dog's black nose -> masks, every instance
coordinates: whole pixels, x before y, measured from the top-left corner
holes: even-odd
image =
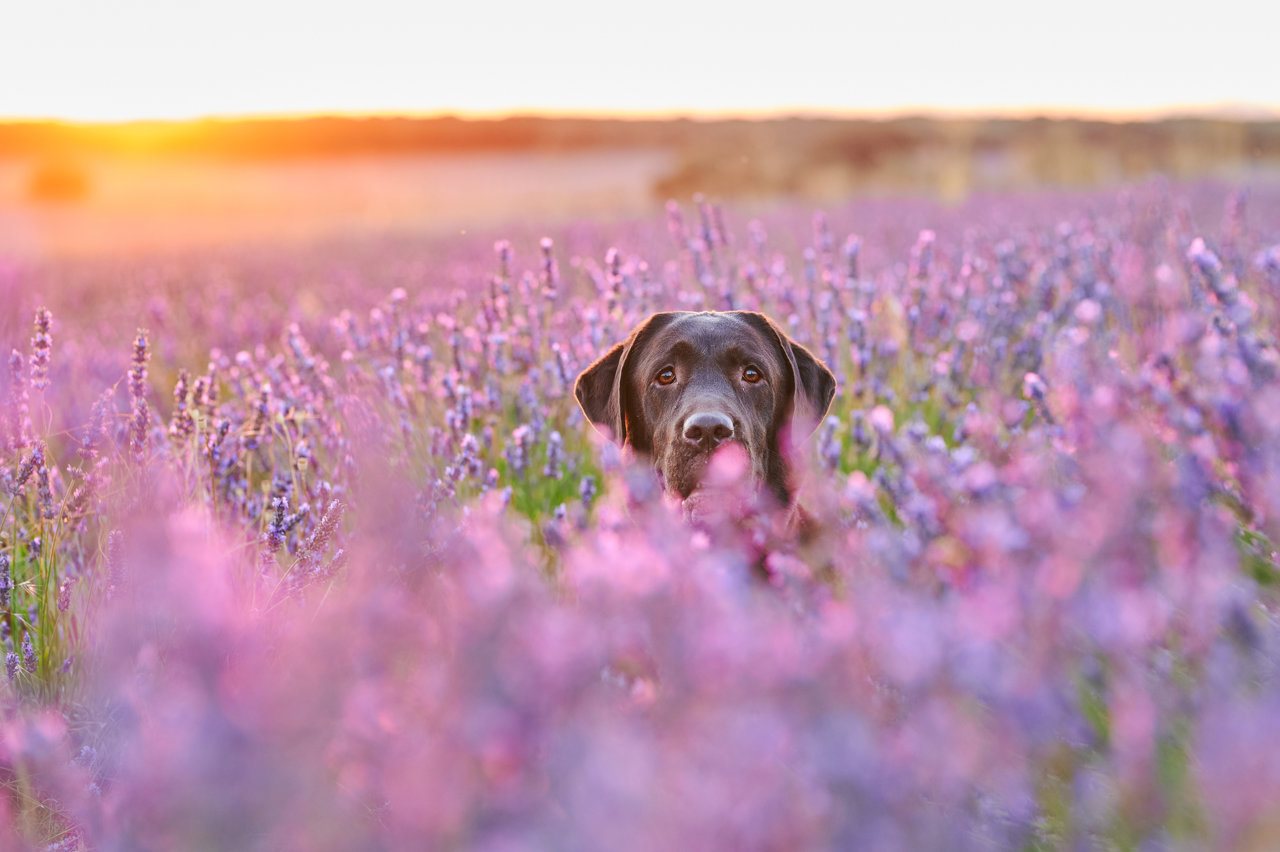
[[[706,450],[710,450],[734,436],[734,428],[732,420],[726,414],[715,412],[699,412],[691,415],[684,421],[683,434],[686,440]]]

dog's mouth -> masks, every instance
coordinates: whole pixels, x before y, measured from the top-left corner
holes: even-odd
[[[702,496],[710,492],[728,492],[750,486],[753,476],[751,461],[747,448],[737,441],[729,441],[708,452],[691,449],[683,452],[668,454],[660,468],[666,488],[685,501],[696,494]]]
[[[665,489],[685,500],[699,488],[710,458],[710,454],[685,454],[676,457],[672,454],[664,457],[658,467]]]

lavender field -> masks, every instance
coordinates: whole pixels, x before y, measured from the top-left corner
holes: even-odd
[[[1098,194],[984,196],[953,207],[901,199],[748,216],[698,199],[670,205],[665,220],[426,239],[397,234],[289,248],[22,263],[0,259],[0,339],[7,363],[0,385],[0,621],[8,672],[0,681],[0,849],[66,850],[1273,849],[1280,847],[1280,556],[1280,187],[1150,183]],[[761,309],[827,362],[840,382],[833,407],[806,447],[802,499],[823,530],[803,545],[746,493],[707,524],[691,526],[648,469],[594,432],[572,397],[575,375],[654,310]],[[752,572],[762,551],[770,579]]]

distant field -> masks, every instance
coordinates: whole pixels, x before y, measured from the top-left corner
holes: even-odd
[[[606,151],[453,153],[314,157],[276,161],[245,161],[181,158],[145,159],[96,158],[77,162],[74,169],[83,179],[83,197],[58,201],[32,201],[32,179],[42,163],[32,157],[0,159],[0,252],[27,257],[165,251],[240,243],[269,244],[375,232],[444,233],[527,222],[553,223],[583,218],[606,221],[652,214],[660,206],[651,191],[656,178],[671,167],[672,154],[651,150],[610,150]]]
[[[0,124],[0,252],[27,257],[139,252],[246,243],[261,244],[386,232],[445,235],[471,229],[536,223],[542,227],[586,219],[598,223],[650,217],[666,199],[690,199],[697,193],[743,205],[771,205],[784,198],[826,207],[853,198],[929,197],[953,204],[983,193],[1100,189],[1161,176],[1180,182],[1208,179],[1240,185],[1270,184],[1280,179],[1280,122],[1199,118],[1127,123],[1078,120],[1008,120],[903,118],[885,121],[821,119],[620,121],[524,117],[495,120],[383,117],[108,125]]]

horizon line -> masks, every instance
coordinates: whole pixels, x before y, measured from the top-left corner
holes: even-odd
[[[814,107],[708,110],[593,110],[544,107],[496,110],[441,109],[433,110],[335,110],[259,111],[108,118],[80,118],[54,115],[18,116],[0,115],[0,125],[47,124],[89,128],[212,123],[284,122],[323,119],[451,119],[480,122],[519,119],[598,121],[706,121],[850,120],[887,121],[910,119],[991,121],[998,120],[1072,120],[1135,123],[1182,119],[1250,121],[1280,121],[1280,105],[1224,102],[1127,109],[1080,106],[1039,106],[1000,108],[941,107],[936,105],[906,105],[898,108],[866,110]]]

